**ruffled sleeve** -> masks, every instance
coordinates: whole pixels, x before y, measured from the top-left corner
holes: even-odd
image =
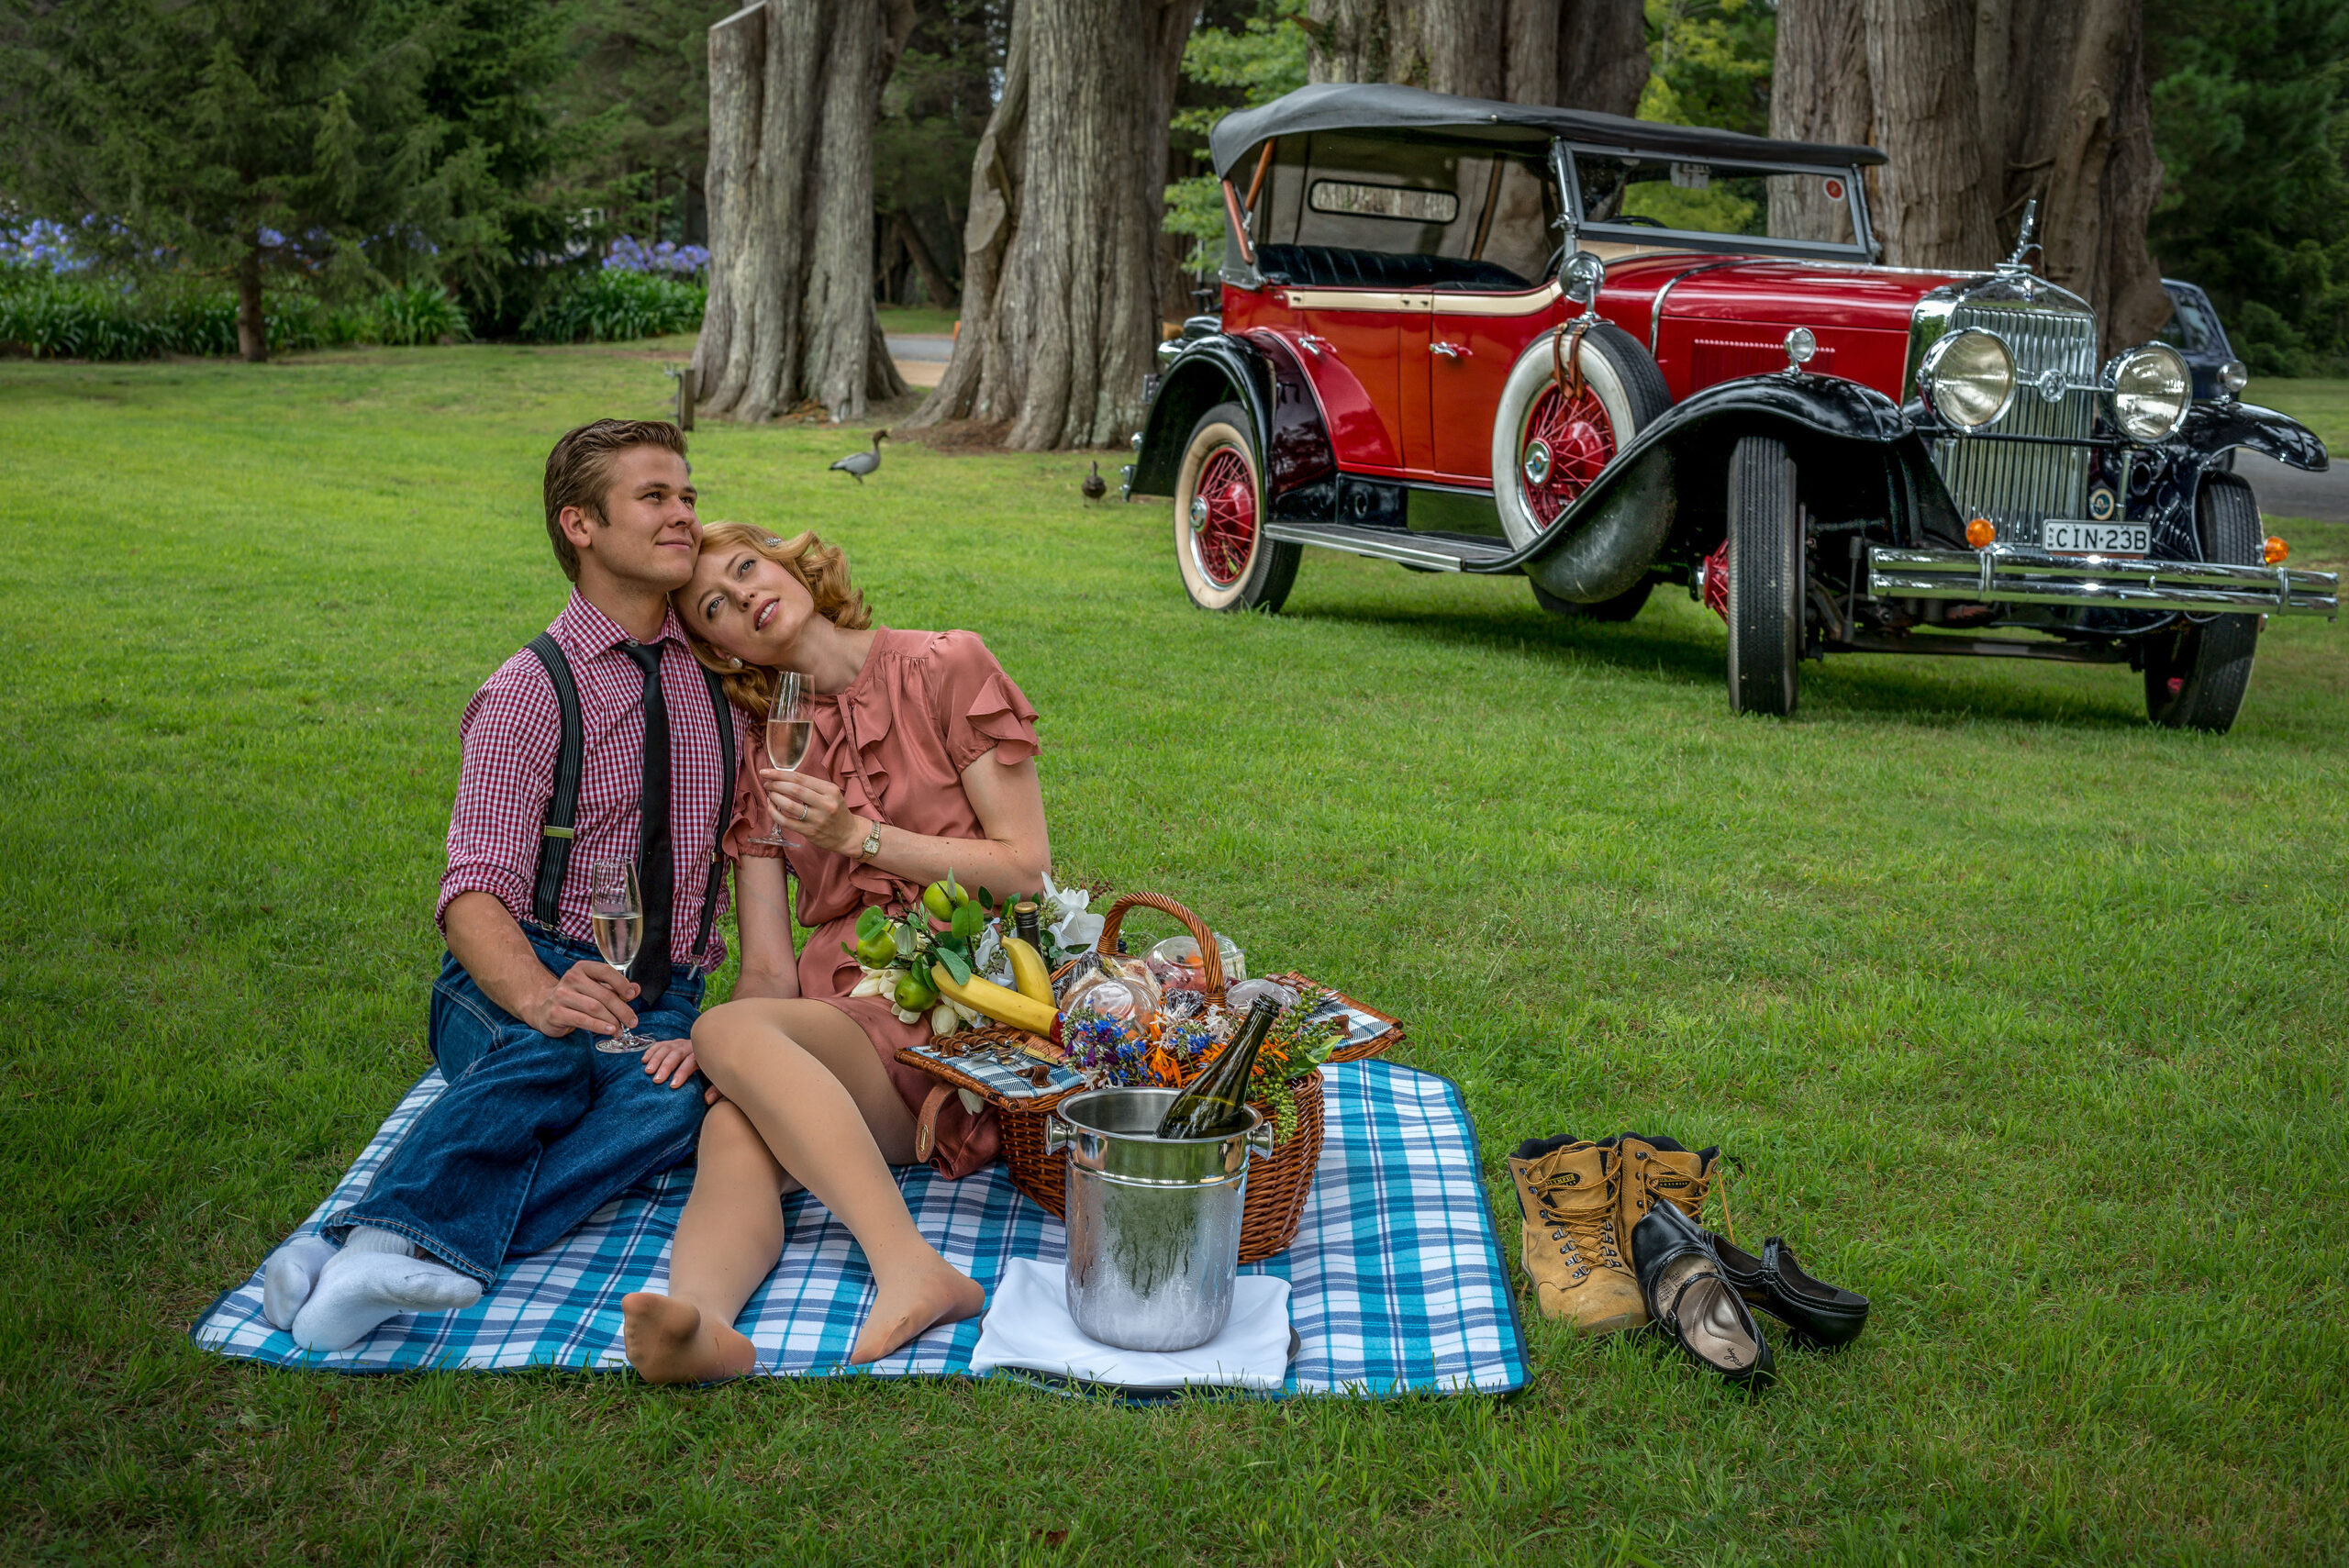
[[[745,737],[736,773],[731,819],[724,840],[724,851],[730,858],[785,858],[785,851],[779,846],[753,841],[770,836],[772,815],[767,798],[756,773],[761,753],[760,727],[736,711],[737,730]]]
[[[941,634],[936,642],[934,712],[941,724],[949,760],[958,773],[992,750],[998,762],[1009,766],[1034,757],[1041,750],[1034,725],[1038,713],[977,635],[963,630]]]

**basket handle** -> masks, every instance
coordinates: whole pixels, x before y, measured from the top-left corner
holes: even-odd
[[[1195,913],[1174,900],[1152,893],[1135,893],[1120,895],[1105,914],[1103,929],[1096,943],[1096,950],[1105,955],[1114,953],[1123,917],[1130,907],[1146,907],[1169,915],[1184,925],[1197,942],[1202,958],[1206,1001],[1222,1003],[1225,994],[1225,982],[1219,946],[1210,929]]]

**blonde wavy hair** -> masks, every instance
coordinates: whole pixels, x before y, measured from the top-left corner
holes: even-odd
[[[872,626],[872,615],[861,592],[852,585],[844,550],[823,541],[810,529],[785,540],[762,527],[722,521],[705,525],[701,553],[740,547],[791,572],[809,592],[816,612],[845,630],[862,630]],[[776,672],[765,667],[740,662],[720,651],[696,633],[689,617],[683,617],[691,651],[701,664],[719,676],[729,701],[748,713],[763,713],[772,705]]]

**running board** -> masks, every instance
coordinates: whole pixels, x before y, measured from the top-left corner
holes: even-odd
[[[1325,548],[1431,571],[1458,573],[1467,565],[1503,560],[1513,552],[1505,540],[1481,541],[1460,536],[1406,533],[1400,530],[1356,528],[1341,525],[1272,521],[1264,526],[1265,537],[1274,540]]]

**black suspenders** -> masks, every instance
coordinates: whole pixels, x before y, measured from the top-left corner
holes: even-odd
[[[533,920],[550,931],[558,931],[560,897],[574,838],[574,821],[584,762],[584,735],[576,687],[566,656],[550,633],[541,633],[527,646],[545,668],[559,706],[561,734],[551,791],[546,811],[533,898]],[[731,708],[718,677],[705,668],[702,673],[712,702],[723,760],[716,829],[694,951],[697,954],[707,951],[723,876],[725,836],[731,823],[735,744]]]

